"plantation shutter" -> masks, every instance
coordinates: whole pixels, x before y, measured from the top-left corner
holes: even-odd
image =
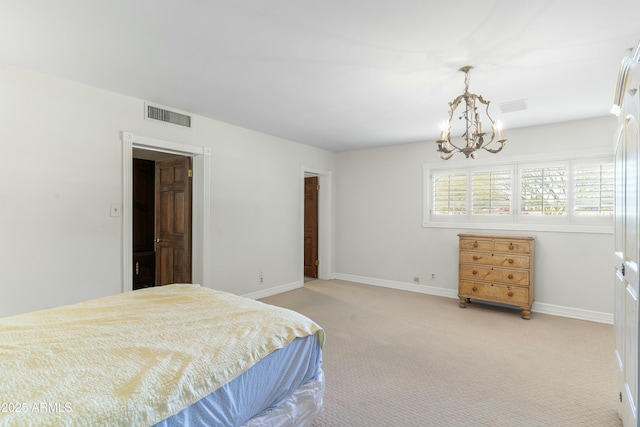
[[[567,166],[556,166],[554,167],[523,168],[520,174],[521,192],[521,198],[520,213],[523,215],[562,215],[566,214],[566,210]]]
[[[573,207],[575,215],[584,216],[613,215],[614,197],[614,166],[612,162],[598,162],[594,163],[586,163],[576,164],[574,168],[574,203]]]
[[[462,173],[439,173],[433,175],[433,190],[432,211],[433,215],[467,215],[467,173]]]
[[[498,171],[487,171],[473,172],[471,180],[472,186],[472,215],[507,215],[511,213],[511,191],[512,175],[511,170],[502,170]]]

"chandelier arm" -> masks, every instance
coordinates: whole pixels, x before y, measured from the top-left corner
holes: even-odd
[[[453,152],[447,156],[443,155],[442,151],[440,154],[441,159],[446,160],[450,159],[453,155],[457,153],[458,152]]]
[[[480,147],[483,149],[489,152],[494,154],[499,152],[504,148],[504,144],[500,144],[502,145],[498,148],[497,149],[493,149],[485,147]]]
[[[446,140],[444,145],[439,151],[446,153],[455,153],[460,152],[463,150],[461,148]]]
[[[449,103],[450,109],[450,118],[452,117],[453,113],[458,107],[463,98],[465,98],[465,94],[462,94],[455,98],[453,101]]]
[[[485,106],[486,104],[485,113],[487,117],[490,121],[492,125],[495,125],[495,121],[494,120],[491,116],[489,111],[490,101],[486,101],[480,96],[479,98],[481,103],[482,102]]]
[[[454,151],[461,152],[462,150],[462,148],[455,144],[456,143],[451,142],[450,133],[447,138],[446,143],[445,149],[448,150],[445,152],[450,152]],[[451,148],[446,148],[448,147],[453,147]]]
[[[485,100],[482,95],[476,95],[474,93],[474,96],[476,96],[481,103],[487,106],[487,110],[491,101]]]

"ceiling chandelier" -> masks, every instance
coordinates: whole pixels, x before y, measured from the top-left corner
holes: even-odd
[[[498,153],[503,149],[506,142],[503,133],[501,121],[494,121],[489,114],[489,101],[484,100],[483,97],[469,92],[469,71],[474,67],[470,66],[464,66],[458,70],[465,73],[465,92],[449,103],[449,119],[442,122],[440,139],[436,141],[437,149],[442,159],[447,160],[457,153],[464,153],[466,157],[476,159],[478,149],[483,149],[491,153]],[[452,119],[455,111],[462,102],[465,106],[458,119],[463,121],[462,141],[454,144],[451,140]],[[491,126],[490,139],[488,134],[483,131],[482,114]],[[486,106],[485,112],[481,113],[482,105]],[[490,149],[489,145],[495,142],[499,143],[499,147],[495,143]]]

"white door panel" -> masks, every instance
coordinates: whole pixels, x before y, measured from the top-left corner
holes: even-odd
[[[640,58],[640,44],[635,53],[636,57],[632,60],[624,60],[620,72],[618,91],[623,95],[615,146],[615,181],[614,264],[615,276],[614,281],[615,303],[614,319],[615,325],[615,357],[619,369],[620,405],[619,414],[625,427],[638,426],[638,394],[639,379],[638,375],[639,303],[639,284],[638,265],[640,256],[639,233],[640,184],[639,165],[640,136],[638,129],[638,121],[640,106],[638,89],[640,85],[640,66],[637,62]]]

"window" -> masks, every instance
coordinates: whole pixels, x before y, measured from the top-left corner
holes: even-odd
[[[433,180],[434,180],[433,203],[432,203],[434,215],[466,215],[467,211],[467,173],[443,173],[435,174]]]
[[[525,215],[566,215],[567,170],[566,166],[540,166],[542,167],[524,168],[520,170],[520,214]]]
[[[425,225],[456,226],[492,228],[533,229],[555,229],[563,230],[572,225],[576,231],[579,227],[595,227],[594,231],[611,231],[614,200],[614,171],[613,158],[607,157],[592,157],[535,163],[523,162],[450,170],[425,168]]]
[[[509,169],[506,170],[484,171],[471,172],[471,195],[472,215],[507,215],[511,214],[511,191],[512,171]]]
[[[432,182],[432,217],[442,220],[452,216],[463,217],[471,216],[488,218],[498,216],[509,216],[512,212],[512,182],[513,168],[507,168],[499,170],[484,170],[441,172],[434,172]]]
[[[610,162],[599,162],[585,163],[583,162],[574,164],[574,180],[575,184],[573,210],[574,215],[582,217],[605,216],[612,216],[614,208],[614,165]]]

